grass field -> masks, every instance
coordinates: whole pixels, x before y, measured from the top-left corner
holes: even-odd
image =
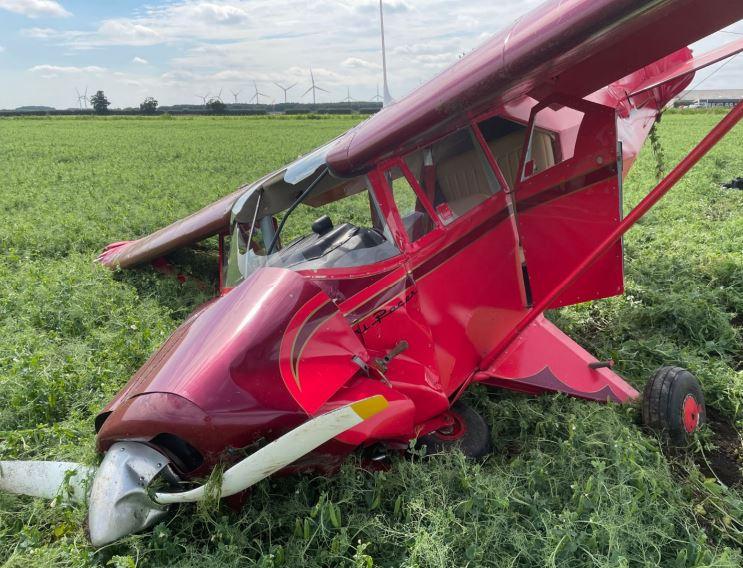
[[[743,191],[722,190],[718,183],[743,174],[743,126],[738,126],[626,239],[627,295],[559,311],[550,317],[600,358],[614,358],[618,371],[640,388],[653,369],[665,363],[689,367],[703,382],[713,423],[692,451],[671,455],[637,426],[635,408],[588,404],[560,396],[532,397],[477,390],[470,397],[491,423],[496,452],[483,463],[468,463],[460,455],[396,460],[389,472],[362,471],[353,460],[334,479],[299,477],[260,483],[241,512],[213,506],[183,507],[155,529],[96,551],[89,546],[84,533],[85,509],[0,494],[0,560],[3,566],[413,566],[741,566],[743,541],[743,486],[740,479],[741,439],[736,430],[743,428]],[[95,462],[93,417],[205,295],[196,287],[143,270],[114,274],[91,262],[105,244],[142,235],[187,214],[353,126],[351,119],[196,118],[16,119],[0,122],[0,459],[50,459]],[[719,114],[668,114],[658,130],[666,171],[720,118]],[[657,162],[648,147],[626,182],[626,203],[633,204],[654,184]],[[181,269],[205,274],[203,253],[182,253],[175,259]]]

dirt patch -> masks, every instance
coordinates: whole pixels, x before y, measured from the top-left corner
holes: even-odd
[[[713,433],[713,442],[718,448],[706,454],[707,461],[701,460],[697,463],[704,474],[711,477],[713,474],[728,487],[743,487],[743,441],[735,428],[712,414],[708,418],[708,424]]]

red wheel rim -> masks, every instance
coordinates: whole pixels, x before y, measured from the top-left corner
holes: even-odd
[[[693,395],[690,394],[685,397],[683,404],[683,417],[684,427],[687,433],[691,433],[697,429],[700,421],[700,414],[702,410],[702,407]]]
[[[443,441],[454,441],[463,437],[467,430],[466,424],[456,412],[451,411],[446,414],[451,419],[451,423],[433,432],[433,435],[437,438]]]

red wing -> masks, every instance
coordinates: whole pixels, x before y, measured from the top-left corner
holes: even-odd
[[[536,9],[399,102],[387,108],[344,138],[332,149],[327,158],[329,165],[340,175],[351,175],[369,168],[375,160],[405,145],[414,145],[420,137],[430,138],[465,123],[468,117],[528,95],[541,100],[557,92],[582,98],[666,56],[743,18],[743,2],[736,0],[553,0]]]
[[[231,208],[236,199],[244,192],[246,188],[242,188],[236,192],[224,197],[199,211],[191,215],[138,240],[113,243],[107,246],[97,260],[102,264],[111,267],[127,268],[154,260],[185,246],[229,230]]]

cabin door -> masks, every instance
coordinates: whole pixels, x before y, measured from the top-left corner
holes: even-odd
[[[621,154],[618,150],[615,110],[583,99],[556,96],[539,103],[531,112],[525,145],[515,179],[515,205],[518,229],[532,302],[536,304],[550,293],[615,228],[622,218],[621,188]],[[621,294],[623,290],[622,242],[618,242],[567,290],[551,304],[553,308]]]
[[[445,393],[450,396],[469,378],[480,361],[523,315],[525,308],[517,246],[507,207],[505,194],[489,165],[474,132],[466,127],[394,162],[384,175],[397,211],[396,223],[402,247],[406,250],[408,272],[413,283],[422,321],[430,331],[438,378]]]

